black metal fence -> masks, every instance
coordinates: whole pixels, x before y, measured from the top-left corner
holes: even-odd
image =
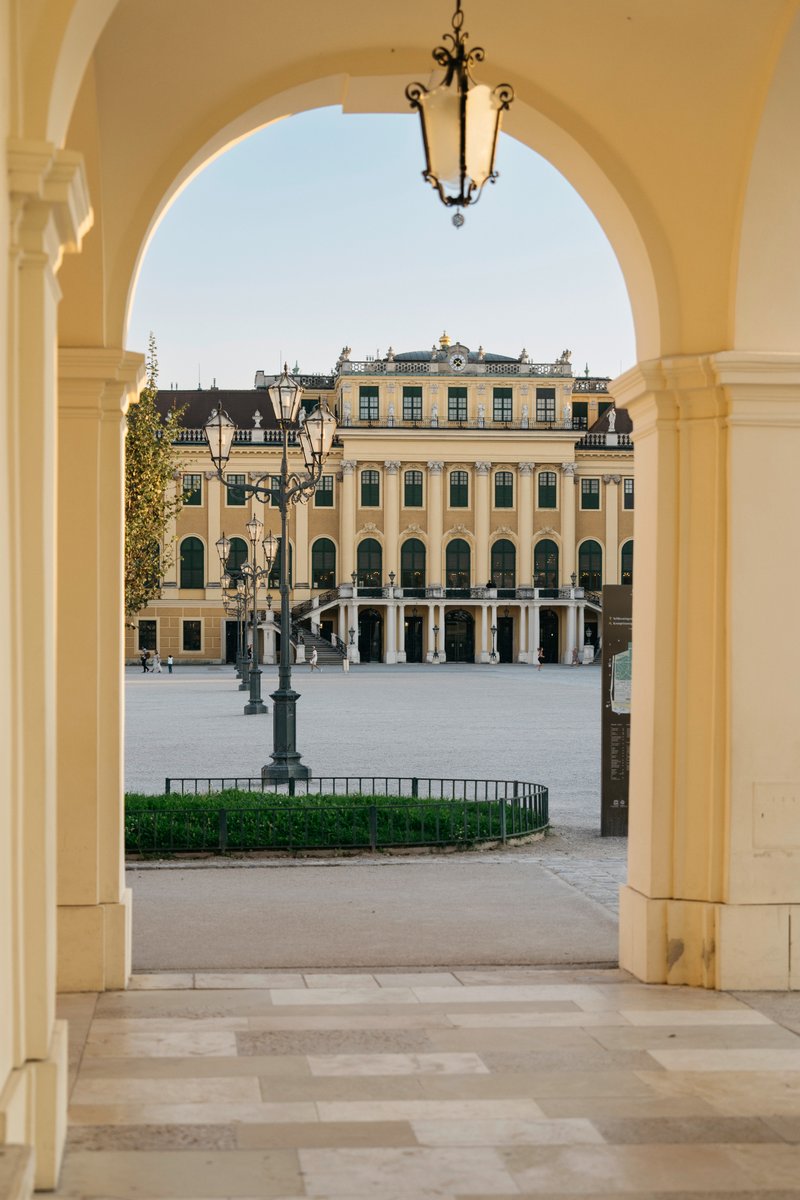
[[[416,777],[345,776],[293,781],[283,784],[242,777],[209,778],[187,777],[166,779],[166,792],[174,801],[148,807],[138,805],[126,811],[126,850],[130,853],[147,854],[193,852],[219,853],[250,850],[355,850],[468,845],[484,841],[507,842],[548,828],[548,788],[530,782]],[[264,794],[249,802],[228,794],[213,805],[213,796],[231,792]],[[206,796],[210,799],[207,806],[194,801]]]

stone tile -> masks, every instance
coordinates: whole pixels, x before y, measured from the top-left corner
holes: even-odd
[[[470,1196],[485,1193],[493,1195],[517,1195],[517,1189],[497,1152],[488,1148],[378,1148],[372,1149],[341,1148],[337,1149],[300,1149],[299,1157],[308,1196],[379,1196],[383,1198],[402,1195],[412,1197]]]
[[[661,1115],[645,1117],[594,1117],[593,1124],[606,1142],[614,1144],[704,1143],[708,1144],[777,1142],[783,1140],[775,1129],[759,1118],[686,1116],[674,1117]]]
[[[211,990],[240,989],[267,989],[300,988],[304,986],[302,973],[274,972],[197,972],[194,976],[194,986],[198,989]]]
[[[741,1072],[800,1071],[800,1049],[777,1048],[767,1049],[662,1049],[648,1051],[651,1057],[668,1071],[725,1072]]]
[[[195,1124],[172,1124],[158,1125],[153,1123],[142,1125],[71,1125],[67,1141],[69,1150],[121,1150],[138,1151],[191,1149],[214,1150],[232,1150],[237,1148],[237,1139],[234,1125],[228,1124],[207,1125]]]
[[[72,1099],[74,1105],[152,1104],[157,1105],[174,1104],[248,1103],[261,1101],[261,1096],[258,1081],[255,1077],[213,1077],[209,1078],[187,1077],[175,1079],[121,1078],[81,1078],[76,1085]]]
[[[191,1017],[185,1018],[155,1017],[122,1017],[118,1018],[98,1017],[92,1023],[92,1034],[104,1034],[174,1032],[214,1032],[226,1030],[246,1030],[249,1026],[248,1017]]]
[[[629,1028],[631,1024],[623,1014],[612,1011],[585,1012],[576,1008],[569,1011],[548,1012],[539,1010],[522,1012],[509,1011],[492,1013],[478,1012],[459,1012],[448,1014],[449,1020],[453,1026],[463,1029],[522,1029],[539,1028],[551,1030],[559,1028],[585,1028],[622,1026]]]
[[[548,1050],[544,1045],[537,1049],[520,1048],[517,1052],[488,1050],[481,1046],[476,1047],[492,1072],[513,1073],[598,1071],[602,1072],[648,1070],[652,1065],[652,1060],[646,1050],[620,1050],[610,1051],[596,1045],[591,1049],[565,1047]]]
[[[538,1097],[537,1101],[548,1118],[586,1118],[596,1123],[601,1120],[620,1118],[626,1120],[640,1118],[691,1118],[715,1115],[715,1110],[711,1104],[694,1095],[671,1097],[653,1095],[619,1098],[615,1097],[577,1096],[568,1098],[554,1097]]]
[[[340,1007],[329,1013],[298,1014],[294,1013],[276,1013],[273,1009],[268,1015],[252,1017],[237,1027],[252,1031],[273,1032],[334,1031],[408,1030],[451,1027],[451,1021],[446,1013],[439,1011],[432,1013],[420,1010],[420,1006],[409,1007],[392,1012],[379,1012],[348,1009]]]
[[[165,1058],[129,1058],[125,1059],[105,1058],[84,1059],[81,1065],[81,1076],[86,1079],[113,1078],[146,1078],[151,1079],[232,1077],[239,1076],[264,1077],[268,1076],[287,1077],[309,1077],[310,1073],[306,1056],[272,1055],[268,1056]]]
[[[169,990],[190,989],[195,986],[193,973],[176,973],[162,972],[153,974],[141,973],[133,973],[128,983],[128,990],[132,991],[149,990]]]
[[[305,973],[302,977],[306,987],[311,988],[340,989],[349,989],[376,988],[380,986],[374,975],[370,973],[323,973]],[[406,986],[398,983],[394,983],[387,986]]]
[[[396,1099],[413,1100],[425,1098],[425,1081],[444,1082],[450,1079],[459,1079],[468,1083],[476,1080],[491,1081],[492,1076],[370,1076],[315,1078],[310,1075],[306,1078],[283,1078],[264,1077],[260,1079],[262,1099],[269,1102],[330,1102],[362,1100],[370,1102]]]
[[[598,990],[587,985],[518,984],[498,985],[471,985],[460,989],[423,986],[413,988],[414,995],[420,1003],[433,1004],[478,1004],[483,1005],[495,1003],[514,1004],[539,1001],[570,1001],[579,1005],[602,999]]]
[[[714,1072],[708,1073],[694,1072],[664,1071],[660,1072],[636,1072],[638,1078],[650,1087],[651,1093],[664,1097],[696,1097],[706,1102],[719,1114],[730,1116],[800,1116],[800,1074],[796,1072]]]
[[[755,1010],[741,1006],[731,1009],[704,1009],[690,1008],[683,1010],[676,1007],[665,1009],[621,1009],[621,1015],[631,1024],[637,1026],[719,1026],[772,1025],[770,1018]]]
[[[453,987],[462,986],[461,982],[454,972],[407,972],[401,971],[396,973],[389,973],[375,972],[374,977],[380,987],[405,987],[412,988],[420,986]]]
[[[236,1034],[231,1031],[182,1031],[178,1032],[162,1031],[126,1033],[98,1033],[93,1030],[86,1043],[85,1054],[87,1058],[118,1058],[135,1057],[154,1058],[158,1057],[233,1056],[237,1055]]]
[[[247,1103],[218,1101],[206,1103],[138,1103],[73,1106],[69,1111],[70,1126],[191,1125],[231,1125],[241,1123],[263,1124],[312,1122],[318,1119],[317,1109],[312,1101],[300,1102],[260,1102]]]
[[[591,1121],[583,1119],[539,1120],[522,1120],[514,1118],[488,1120],[430,1121],[412,1120],[411,1126],[420,1144],[431,1146],[474,1146],[542,1145],[586,1143],[602,1143],[603,1139]]]
[[[313,1076],[351,1076],[448,1074],[457,1075],[488,1074],[488,1068],[476,1053],[459,1053],[385,1054],[334,1054],[318,1056],[309,1056],[309,1066]]]
[[[771,1025],[719,1026],[669,1026],[614,1028],[596,1028],[590,1032],[596,1042],[612,1052],[639,1050],[703,1052],[751,1050],[759,1051],[783,1048],[796,1051],[800,1045],[795,1034],[778,1026]]]
[[[679,1154],[672,1145],[584,1146],[563,1147],[513,1147],[499,1151],[521,1192],[538,1194],[549,1191],[570,1195],[589,1195],[603,1191],[620,1196],[650,1189],[655,1180],[660,1192],[672,1194],[694,1190],[730,1196],[752,1185],[754,1181],[744,1173],[733,1153],[740,1147],[683,1145]],[[768,1146],[766,1150],[784,1150],[786,1146]]]
[[[405,1121],[376,1121],[348,1123],[327,1122],[287,1124],[240,1124],[235,1126],[234,1133],[239,1146],[243,1148],[281,1148],[368,1146],[396,1146],[417,1145],[418,1141],[410,1123]]]
[[[305,1006],[318,1005],[402,1005],[419,1003],[413,989],[399,987],[379,988],[376,983],[374,987],[354,987],[324,988],[277,991],[272,994],[272,1001],[275,1006],[301,1005]],[[452,996],[454,990],[446,989]]]
[[[358,1121],[437,1120],[450,1121],[475,1120],[488,1120],[508,1118],[536,1120],[542,1116],[541,1109],[533,1100],[431,1100],[421,1099],[417,1100],[402,1100],[335,1102],[319,1102],[317,1108],[321,1121],[353,1122]]]
[[[299,1055],[335,1053],[350,1054],[365,1052],[410,1052],[427,1051],[433,1048],[429,1034],[422,1030],[361,1030],[356,1023],[352,1029],[344,1030],[275,1031],[271,1032],[249,1031],[237,1035],[238,1053],[243,1056],[277,1054]]]
[[[487,1077],[464,1077],[461,1081],[455,1080],[454,1086],[482,1088],[510,1089],[512,1082],[534,1099],[558,1097],[564,1098],[611,1097],[652,1097],[653,1090],[649,1082],[641,1077],[644,1073],[640,1072],[598,1069],[590,1071],[580,1070],[532,1071],[504,1075],[492,1073]],[[421,1085],[427,1092],[434,1084],[438,1087],[449,1086],[448,1079],[421,1078]]]
[[[759,992],[733,993],[741,1002],[749,1006],[751,1010],[757,1011],[762,1015],[800,1034],[800,991],[782,993],[770,992]]]
[[[261,1197],[268,1200],[272,1198],[302,1196],[304,1192],[295,1150],[182,1151],[77,1151],[69,1155],[62,1172],[58,1196],[86,1200],[202,1200],[206,1198]]]
[[[718,1011],[722,1010],[743,1011],[749,1007],[730,994],[686,987],[673,987],[666,985],[643,984],[632,982],[619,984],[598,983],[592,990],[594,994],[588,1002],[593,1009],[599,1005],[621,1011],[648,1009],[666,1009]]]
[[[121,1017],[134,1018],[182,1019],[244,1017],[261,1015],[271,1010],[273,997],[281,994],[280,990],[242,989],[210,990],[187,990],[171,992],[150,991],[128,992],[107,992],[98,997],[97,1016],[108,1019]],[[303,996],[310,995],[304,989]]]

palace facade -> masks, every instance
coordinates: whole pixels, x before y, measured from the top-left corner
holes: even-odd
[[[574,374],[568,350],[552,363],[533,363],[525,351],[514,357],[469,348],[443,335],[432,348],[355,362],[346,346],[331,375],[301,375],[304,411],[324,400],[340,420],[338,434],[319,487],[310,502],[292,507],[289,528],[289,562],[295,635],[301,647],[322,639],[355,662],[534,662],[540,644],[549,662],[591,661],[597,649],[602,585],[633,582],[634,457],[627,413],[614,410],[606,379]],[[258,370],[252,390],[164,391],[158,399],[162,409],[185,407],[176,455],[180,465],[174,486],[184,491],[185,504],[167,537],[177,543],[173,567],[164,576],[161,598],[142,612],[128,635],[127,658],[146,648],[185,662],[226,662],[236,658],[237,624],[224,610],[216,542],[224,533],[232,542],[228,566],[234,571],[249,553],[245,523],[255,514],[277,536],[279,516],[260,500],[243,497],[241,484],[280,471],[280,438],[266,389],[274,378]],[[214,476],[202,429],[220,404],[238,426],[224,485]],[[259,658],[275,662],[279,566],[258,598]],[[300,470],[302,461],[292,433],[289,452]]]

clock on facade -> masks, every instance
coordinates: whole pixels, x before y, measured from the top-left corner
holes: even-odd
[[[451,355],[449,360],[451,368],[455,371],[460,371],[464,369],[466,365],[466,355],[460,352],[456,352]]]

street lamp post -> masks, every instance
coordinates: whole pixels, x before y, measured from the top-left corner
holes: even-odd
[[[252,648],[249,675],[249,701],[244,707],[244,715],[260,715],[269,711],[261,698],[261,674],[259,658],[258,635],[257,602],[258,587],[261,580],[267,580],[272,562],[268,540],[264,538],[263,547],[266,559],[266,566],[262,567],[257,564],[258,544],[263,532],[263,523],[253,515],[245,526],[251,546],[251,559],[240,566],[243,578],[250,584],[252,595]]]
[[[490,655],[492,664],[495,664],[497,659],[496,648],[496,641],[497,627],[494,623],[491,627],[492,643],[491,655]]]
[[[438,663],[439,659],[438,642],[438,637],[440,629],[439,624],[434,624],[433,629],[434,638],[433,661]]]
[[[272,763],[263,766],[262,778],[278,782],[310,777],[310,769],[301,762],[296,746],[296,702],[299,696],[291,687],[291,627],[287,523],[289,505],[308,501],[321,479],[323,466],[332,446],[337,426],[336,417],[321,403],[309,414],[296,434],[307,470],[304,475],[289,471],[288,460],[289,429],[296,424],[301,398],[301,385],[289,375],[286,364],[281,376],[268,390],[278,426],[282,434],[281,470],[275,487],[271,474],[241,485],[245,495],[268,501],[279,509],[281,524],[280,550],[281,647],[278,690],[273,693],[273,742]],[[221,407],[214,411],[205,426],[204,431],[217,476],[222,482],[236,432],[235,424]],[[264,542],[265,553],[269,537]]]

